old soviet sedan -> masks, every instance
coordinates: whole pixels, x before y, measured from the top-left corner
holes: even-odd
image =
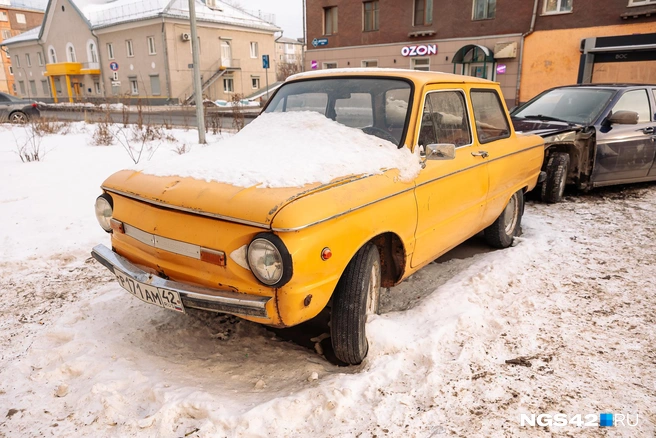
[[[31,118],[40,116],[38,104],[30,100],[21,99],[5,93],[0,93],[0,122],[25,123]]]
[[[524,193],[536,187],[544,154],[542,137],[514,133],[498,84],[481,79],[448,74],[370,68],[366,71],[333,70],[295,75],[279,88],[259,117],[233,138],[163,163],[153,163],[140,170],[123,170],[109,177],[102,185],[103,194],[96,200],[96,214],[101,226],[111,235],[111,247],[96,245],[91,254],[117,277],[119,284],[139,299],[180,313],[190,308],[234,314],[254,322],[279,327],[293,326],[315,317],[328,305],[331,311],[330,337],[336,356],[347,364],[359,364],[369,351],[365,325],[368,314],[377,312],[380,287],[391,287],[481,230],[493,247],[509,247],[520,230]]]
[[[587,190],[595,187],[656,180],[656,85],[579,85],[549,89],[512,112],[512,120],[517,131],[536,133],[545,138],[545,155],[544,168],[548,176],[541,187],[542,199],[547,202],[559,202],[562,198],[566,184],[570,184],[578,189]]]

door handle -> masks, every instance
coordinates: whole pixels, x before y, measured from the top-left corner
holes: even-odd
[[[642,130],[643,133],[648,134],[654,134],[655,130],[655,128],[653,127],[647,127]]]
[[[471,155],[477,157],[475,156],[479,156],[483,158],[487,158],[489,155],[487,151],[480,151],[476,152],[472,152]]]

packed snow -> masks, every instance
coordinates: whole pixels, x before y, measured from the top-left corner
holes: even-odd
[[[0,288],[3,298],[0,308],[0,436],[151,437],[345,437],[490,437],[577,436],[653,437],[656,432],[656,301],[655,184],[595,190],[591,195],[568,196],[563,204],[528,203],[522,224],[523,234],[512,248],[493,251],[474,238],[382,295],[382,314],[369,319],[370,353],[362,366],[339,368],[312,350],[290,342],[263,327],[228,316],[199,312],[181,315],[143,303],[123,291],[106,269],[88,257],[91,246],[110,240],[97,224],[92,209],[102,179],[132,162],[121,145],[93,146],[93,126],[80,123],[61,133],[42,137],[46,154],[40,162],[22,163],[16,151],[24,141],[23,128],[0,125]],[[520,426],[520,414],[560,413],[568,415],[610,413],[638,415],[638,425],[608,428]],[[168,160],[178,143],[205,150],[192,142],[197,133],[173,130],[176,143],[160,143],[150,161]],[[210,136],[210,147],[219,147],[228,140]]]
[[[211,148],[198,149],[190,153],[164,161],[151,161],[136,167],[144,173],[160,176],[178,176],[225,183],[241,187],[299,187],[316,182],[327,183],[339,177],[363,174],[378,174],[387,169],[399,168],[399,177],[403,180],[412,180],[420,171],[420,159],[406,148],[399,148],[391,142],[365,133],[359,129],[347,127],[315,112],[301,111],[295,112],[262,114],[234,136]]]

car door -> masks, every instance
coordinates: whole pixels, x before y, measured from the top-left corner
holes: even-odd
[[[452,144],[456,146],[455,158],[451,160],[427,161],[425,167],[417,178],[415,193],[418,211],[418,220],[415,235],[416,241],[411,263],[412,268],[423,265],[459,244],[480,230],[480,224],[488,189],[488,172],[485,158],[476,154],[479,148],[472,134],[471,123],[471,110],[467,100],[466,89],[443,84],[430,86],[424,98],[424,103],[416,144],[423,146],[430,144]]]
[[[648,176],[656,155],[656,144],[653,137],[656,124],[647,89],[632,89],[624,92],[613,106],[611,114],[622,110],[635,111],[640,116],[636,125],[609,124],[605,122],[598,128],[597,137],[597,144],[594,167],[592,178],[592,183],[621,182],[644,178]]]
[[[9,99],[4,95],[0,93],[0,122],[3,122],[7,120],[9,107],[11,103]]]

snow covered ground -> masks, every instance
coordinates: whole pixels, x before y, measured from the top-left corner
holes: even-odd
[[[15,151],[24,134],[16,127],[0,126],[0,292],[0,436],[287,437],[398,437],[597,436],[656,437],[656,294],[654,284],[656,276],[656,184],[599,190],[590,195],[572,196],[559,205],[528,204],[518,245],[494,252],[480,246],[476,238],[383,295],[383,314],[369,320],[370,354],[360,367],[339,368],[310,350],[283,340],[263,327],[228,316],[200,313],[179,315],[144,304],[125,293],[107,271],[89,258],[90,247],[109,240],[97,224],[92,209],[101,181],[113,171],[134,165],[121,146],[92,146],[93,125],[75,124],[67,135],[46,136],[41,144],[48,152],[42,162],[22,164]],[[520,427],[520,414],[595,414],[606,413],[638,415],[638,427]],[[153,161],[174,155],[177,148],[193,144],[196,132],[170,131],[177,140],[156,142]]]

